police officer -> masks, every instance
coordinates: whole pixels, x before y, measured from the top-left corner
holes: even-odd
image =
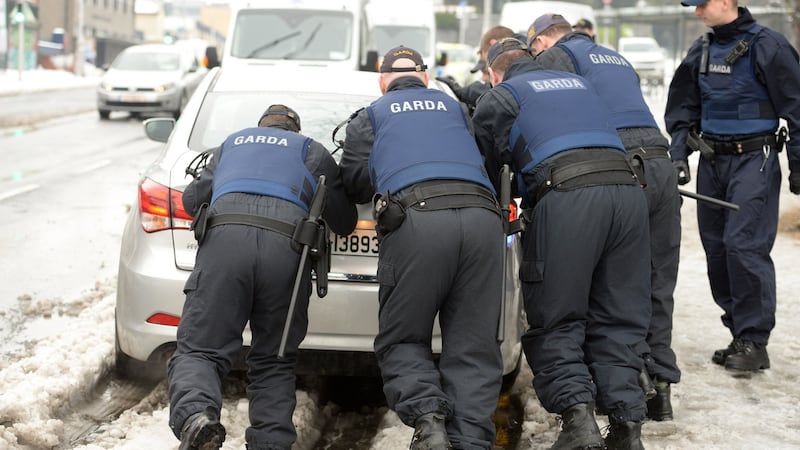
[[[585,18],[580,18],[572,27],[575,31],[579,31],[584,33],[590,37],[592,41],[595,41],[595,33],[594,29],[593,24],[590,20]]]
[[[780,118],[785,119],[789,129],[788,155],[789,187],[792,193],[800,195],[800,67],[797,53],[784,36],[757,23],[746,7],[737,7],[737,0],[683,0],[682,5],[696,7],[695,14],[712,30],[695,41],[676,71],[669,88],[665,116],[667,129],[672,138],[670,153],[682,185],[690,182],[689,154],[694,151],[702,152],[697,169],[697,193],[740,205],[739,212],[731,212],[700,202],[697,208],[699,233],[706,254],[707,271],[714,300],[723,311],[722,324],[729,329],[733,339],[727,347],[714,352],[711,361],[735,372],[769,369],[770,363],[766,348],[775,324],[776,282],[774,266],[770,256],[777,232],[781,176],[778,155],[784,144],[786,129],[778,131]]]
[[[375,202],[380,242],[378,274],[380,311],[379,329],[374,346],[384,385],[387,402],[405,424],[415,428],[411,450],[492,449],[496,432],[492,420],[502,381],[502,358],[496,337],[500,308],[505,239],[499,206],[475,142],[465,106],[439,90],[427,89],[428,78],[422,58],[416,50],[401,46],[390,50],[384,58],[379,79],[382,96],[357,114],[348,126],[340,167],[347,194],[357,203]],[[442,351],[437,364],[431,349],[432,328],[437,314],[442,335]]]
[[[436,79],[447,84],[453,91],[457,98],[468,106],[470,112],[474,110],[476,104],[481,95],[487,91],[492,87],[488,73],[488,68],[486,62],[487,52],[491,45],[501,39],[514,36],[514,32],[510,28],[500,25],[496,25],[487,30],[481,38],[478,52],[480,59],[471,70],[472,74],[480,70],[482,73],[482,80],[474,82],[464,87],[460,86],[452,76],[438,77]]]
[[[677,176],[668,155],[669,143],[660,130],[642,94],[639,78],[634,68],[616,51],[594,43],[585,33],[578,31],[572,32],[568,23],[561,15],[546,14],[537,18],[529,29],[529,45],[537,55],[537,61],[546,68],[567,71],[584,76],[596,89],[611,113],[609,119],[621,138],[631,162],[643,168],[643,181],[649,208],[651,259],[651,289],[652,315],[647,340],[641,351],[645,361],[644,386],[655,389],[654,396],[648,400],[648,417],[655,420],[672,420],[673,416],[670,395],[670,384],[679,382],[681,373],[677,365],[676,355],[671,347],[674,303],[673,295],[678,274],[681,228],[681,199],[678,189]]]
[[[306,218],[319,175],[325,175],[327,192],[323,217],[334,232],[345,235],[354,229],[357,218],[355,206],[346,197],[335,161],[321,144],[300,134],[300,119],[296,112],[283,105],[272,105],[264,113],[257,127],[243,129],[230,135],[214,153],[207,167],[187,187],[183,195],[183,206],[198,222],[202,204],[210,204],[207,213],[210,226],[200,241],[195,266],[184,288],[186,298],[177,335],[177,350],[168,365],[170,408],[169,427],[181,441],[180,450],[220,448],[226,432],[219,421],[222,402],[221,381],[231,368],[242,346],[242,333],[248,320],[252,334],[251,349],[247,355],[250,422],[245,437],[249,449],[289,450],[296,437],[292,416],[295,405],[295,365],[298,346],[305,336],[308,321],[307,308],[311,288],[310,267],[304,271],[287,339],[284,358],[277,357],[300,259],[291,237],[295,223]]]
[[[647,200],[627,159],[623,145],[615,129],[605,119],[611,114],[586,78],[565,71],[546,70],[531,57],[524,42],[508,40],[494,44],[488,56],[489,67],[505,73],[505,80],[482,97],[473,116],[477,141],[489,165],[511,164],[521,188],[527,226],[523,234],[523,259],[520,270],[528,328],[522,339],[523,350],[534,374],[533,383],[537,396],[547,411],[562,415],[562,430],[552,449],[581,449],[586,448],[641,449],[641,424],[646,412],[644,395],[637,382],[643,361],[635,349],[645,340],[651,313]],[[595,407],[609,417],[610,427],[605,443],[594,417]]]

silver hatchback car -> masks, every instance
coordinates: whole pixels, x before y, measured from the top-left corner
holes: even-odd
[[[108,119],[112,111],[124,111],[135,114],[144,113],[169,113],[177,120],[189,99],[208,70],[201,65],[192,48],[180,45],[142,44],[126,48],[115,58],[103,76],[97,90],[97,107],[100,119]]]
[[[303,133],[333,149],[332,139],[344,138],[343,126],[338,136],[332,132],[354,111],[380,96],[376,72],[332,71],[315,68],[286,70],[268,66],[255,66],[242,70],[212,69],[188,104],[180,121],[169,118],[153,118],[144,122],[149,138],[167,143],[158,157],[144,172],[122,236],[116,306],[116,360],[118,372],[127,377],[164,378],[166,361],[175,349],[176,331],[185,298],[182,289],[193,267],[198,243],[189,229],[192,219],[182,208],[182,191],[191,180],[184,170],[200,152],[220,145],[231,132],[255,124],[266,105],[277,103],[289,105],[302,115]],[[309,309],[309,328],[298,355],[298,373],[324,375],[379,375],[372,344],[378,329],[377,241],[370,205],[360,205],[357,229],[349,236],[331,236],[332,256],[328,295],[321,299],[312,294]],[[520,285],[517,277],[520,251],[516,236],[507,240],[507,270],[502,350],[506,383],[512,383],[520,367],[521,353],[520,337],[526,326],[521,303]],[[437,323],[432,344],[435,352],[441,352],[441,341]],[[245,330],[243,352],[250,343],[249,330]],[[432,81],[431,86],[451,93],[445,85]]]

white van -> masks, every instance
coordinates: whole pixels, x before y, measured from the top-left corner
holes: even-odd
[[[221,63],[224,67],[251,65],[313,66],[357,70],[373,65],[375,61],[367,61],[366,41],[367,37],[364,10],[365,0],[240,0],[232,2],[230,22]]]
[[[433,0],[404,0],[401,4],[394,0],[369,0],[365,6],[367,27],[369,35],[368,42],[368,50],[376,50],[380,58],[389,50],[400,45],[412,48],[421,54],[431,73],[436,65],[436,30]]]
[[[529,27],[536,18],[544,14],[551,13],[560,14],[571,24],[575,24],[580,18],[589,19],[592,23],[596,23],[594,12],[591,6],[583,4],[572,3],[563,1],[519,1],[517,2],[506,2],[501,11],[500,24],[510,28],[514,31],[526,35]]]

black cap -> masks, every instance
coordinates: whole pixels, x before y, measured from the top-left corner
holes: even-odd
[[[300,119],[298,114],[292,109],[287,106],[280,104],[273,104],[267,108],[267,109],[262,115],[258,122],[260,124],[263,119],[268,116],[272,115],[276,115],[285,116],[291,119],[296,125],[298,130],[301,130]]]
[[[379,71],[382,73],[397,72],[424,72],[427,68],[420,53],[408,47],[403,46],[399,46],[390,50],[385,54]],[[402,68],[392,67],[395,61],[400,60],[401,59],[408,59],[414,62],[415,66]]]
[[[514,50],[521,50],[528,51],[529,47],[523,42],[513,37],[507,37],[495,42],[489,49],[487,53],[487,61],[490,67],[498,56],[507,51]]]
[[[572,27],[578,29],[593,29],[593,23],[589,20],[584,18],[580,18]]]
[[[475,73],[479,71],[482,71],[486,66],[486,61],[482,59],[480,59],[475,65],[474,67],[470,69],[470,73]]]

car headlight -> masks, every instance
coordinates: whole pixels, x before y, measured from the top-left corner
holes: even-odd
[[[175,87],[175,83],[167,83],[154,87],[154,91],[159,93],[161,92],[165,92],[174,88]]]

